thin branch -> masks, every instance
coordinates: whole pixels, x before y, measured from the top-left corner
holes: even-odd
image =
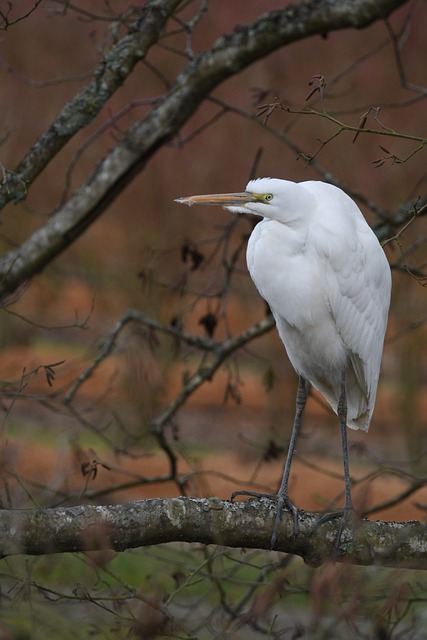
[[[41,89],[52,86],[74,82],[80,82],[93,77],[93,71],[71,76],[61,76],[43,81],[37,81],[22,74],[17,71],[8,63],[2,58],[0,58],[0,65],[9,73],[23,83],[37,89]]]
[[[164,426],[170,421],[172,417],[194,392],[205,382],[212,379],[213,375],[224,362],[232,353],[241,348],[256,338],[261,336],[271,330],[275,325],[274,317],[270,316],[233,338],[229,338],[221,343],[217,343],[211,360],[196,372],[184,385],[181,391],[170,405],[151,423],[150,428],[153,433],[160,432]]]
[[[288,113],[304,116],[312,116],[323,119],[336,126],[336,130],[325,140],[320,140],[320,146],[313,155],[307,156],[308,162],[317,156],[326,145],[344,132],[349,132],[354,133],[353,142],[355,142],[358,136],[362,134],[367,135],[377,135],[419,143],[418,147],[409,154],[407,158],[399,158],[394,155],[389,156],[397,162],[402,163],[407,161],[416,153],[422,150],[427,143],[427,138],[410,134],[399,132],[385,126],[378,118],[378,109],[372,108],[362,116],[358,125],[352,125],[344,122],[327,112],[311,108],[304,108],[300,109],[294,108],[284,105],[279,102],[275,102],[270,105],[264,105],[259,109],[265,109],[270,106],[275,109],[278,108]],[[365,127],[368,115],[372,115],[379,126],[378,128]],[[268,115],[272,115],[272,110],[269,110]]]
[[[168,18],[179,5],[182,0],[149,0],[140,11],[138,19],[130,26],[127,34],[106,51],[100,63],[93,73],[94,79],[69,101],[57,115],[49,128],[34,144],[13,172],[8,173],[6,182],[0,185],[0,210],[10,201],[17,202],[26,197],[28,188],[50,162],[76,133],[93,121],[103,108],[108,100],[122,85],[137,63],[143,60],[149,50],[157,41]]]
[[[385,24],[389,33],[392,44],[395,57],[396,66],[398,70],[400,80],[402,87],[415,92],[424,97],[427,97],[427,88],[415,84],[408,81],[404,68],[401,53],[402,46],[401,45],[402,40],[406,37],[410,21],[413,17],[411,10],[408,15],[403,28],[400,34],[396,34],[391,25],[388,19],[385,20]],[[417,3],[413,3],[413,10]]]
[[[128,324],[134,322],[150,329],[157,330],[167,335],[173,336],[189,346],[196,347],[205,351],[212,351],[217,348],[218,343],[205,337],[197,336],[183,332],[171,326],[165,325],[155,320],[149,318],[134,309],[130,309],[124,312],[122,317],[117,323],[106,339],[98,354],[90,366],[81,373],[76,379],[64,398],[64,402],[68,404],[73,400],[78,390],[94,373],[100,365],[113,351],[120,335]]]
[[[25,13],[16,18],[11,19],[9,16],[12,12],[12,2],[9,3],[9,8],[7,12],[0,10],[0,29],[5,31],[12,26],[24,20],[30,16],[38,7],[42,0],[34,0],[33,6]]]
[[[378,503],[373,506],[369,508],[364,510],[364,517],[383,511],[399,504],[415,493],[417,491],[427,485],[427,478],[421,478],[415,480],[403,491],[388,500],[383,501],[382,503]]]
[[[297,157],[301,157],[305,154],[300,147],[294,142],[286,132],[281,129],[276,129],[259,118],[260,114],[256,115],[217,98],[210,96],[209,100],[230,112],[247,119],[261,127],[276,138],[288,146],[294,152]],[[310,166],[321,176],[323,180],[332,184],[342,189],[360,203],[368,208],[383,221],[390,222],[390,215],[388,211],[380,207],[365,195],[353,189],[348,185],[344,185],[341,181],[336,178],[315,159],[311,159]]]

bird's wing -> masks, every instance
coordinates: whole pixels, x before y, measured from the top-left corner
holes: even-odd
[[[390,298],[391,277],[387,259],[374,234],[364,220],[355,219],[353,233],[349,234],[347,229],[344,234],[331,229],[327,230],[328,238],[319,236],[318,251],[325,263],[327,305],[349,355],[349,365],[346,372],[348,415],[350,426],[367,430],[375,401],[382,352]]]

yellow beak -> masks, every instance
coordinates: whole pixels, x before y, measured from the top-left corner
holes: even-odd
[[[178,198],[174,201],[191,206],[195,204],[225,206],[244,206],[247,202],[252,202],[254,198],[253,194],[246,192],[240,193],[217,194],[197,195]]]

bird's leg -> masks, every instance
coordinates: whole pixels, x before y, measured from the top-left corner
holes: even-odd
[[[301,420],[307,397],[306,388],[306,380],[300,375],[296,397],[296,409],[290,441],[283,474],[279,490],[275,496],[257,492],[242,490],[233,492],[231,496],[232,501],[239,495],[243,495],[255,497],[265,497],[277,501],[277,508],[270,548],[273,549],[275,545],[283,508],[287,508],[292,513],[294,521],[294,536],[296,536],[298,531],[298,508],[289,500],[288,493],[288,485],[291,465],[300,428]]]
[[[347,403],[345,377],[345,372],[343,372],[341,377],[340,390],[340,395],[337,407],[337,413],[340,424],[342,446],[344,473],[344,487],[345,503],[342,511],[323,515],[316,524],[312,534],[324,523],[332,519],[341,518],[339,530],[336,538],[334,555],[336,556],[342,533],[347,522],[349,514],[353,512],[353,508],[351,494],[351,485],[349,469],[349,461],[347,437]]]
[[[347,437],[347,403],[345,377],[345,371],[343,371],[341,379],[341,387],[339,400],[337,408],[337,413],[339,418],[341,434],[344,474],[344,488],[345,502],[339,529],[335,542],[334,557],[335,558],[337,554],[343,530],[348,520],[349,515],[353,512],[353,508],[351,494],[351,485],[349,467],[349,461]]]
[[[353,508],[351,494],[351,487],[349,467],[349,460],[347,438],[347,399],[346,395],[345,372],[344,371],[341,378],[341,385],[340,396],[337,408],[337,412],[340,423],[342,446],[344,472],[345,492],[345,511],[351,511]]]
[[[288,488],[291,465],[301,424],[301,420],[307,397],[306,388],[306,380],[300,375],[296,397],[296,409],[291,436],[282,479],[277,496],[277,509],[271,541],[271,549],[273,549],[276,543],[278,530],[280,523],[282,511],[284,507],[288,508],[293,515],[294,521],[294,536],[296,536],[298,531],[298,508],[289,500],[288,493]]]

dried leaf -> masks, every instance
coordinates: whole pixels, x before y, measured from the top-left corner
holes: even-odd
[[[199,325],[202,325],[205,329],[207,334],[211,339],[213,336],[218,322],[216,317],[213,313],[209,312],[199,320]]]
[[[262,382],[263,380],[263,385],[266,391],[269,392],[273,389],[275,382],[276,378],[276,374],[274,368],[270,366],[264,371]]]
[[[233,383],[229,382],[228,382],[226,386],[226,388],[224,398],[224,402],[225,404],[230,397],[236,404],[241,404],[242,400],[242,398],[239,390],[237,385]]]
[[[204,256],[190,240],[186,240],[181,247],[181,260],[185,265],[189,260],[191,263],[190,271],[194,271],[198,269],[205,259]]]
[[[42,367],[45,373],[47,383],[51,388],[53,385],[53,380],[54,382],[56,376],[56,372],[54,368],[61,365],[66,361],[62,360],[57,362],[46,365],[42,365]]]
[[[312,86],[316,82],[317,84],[307,96],[305,101],[308,101],[317,91],[322,98],[326,89],[327,84],[324,75],[314,75],[310,81],[308,82],[308,86]]]
[[[369,112],[366,112],[361,116],[358,127],[360,129],[355,134],[352,141],[353,145],[355,143],[361,131],[365,128]]]
[[[268,462],[271,460],[275,460],[282,457],[284,453],[284,448],[278,445],[274,440],[270,439],[268,442],[266,447],[262,456],[263,461]]]

